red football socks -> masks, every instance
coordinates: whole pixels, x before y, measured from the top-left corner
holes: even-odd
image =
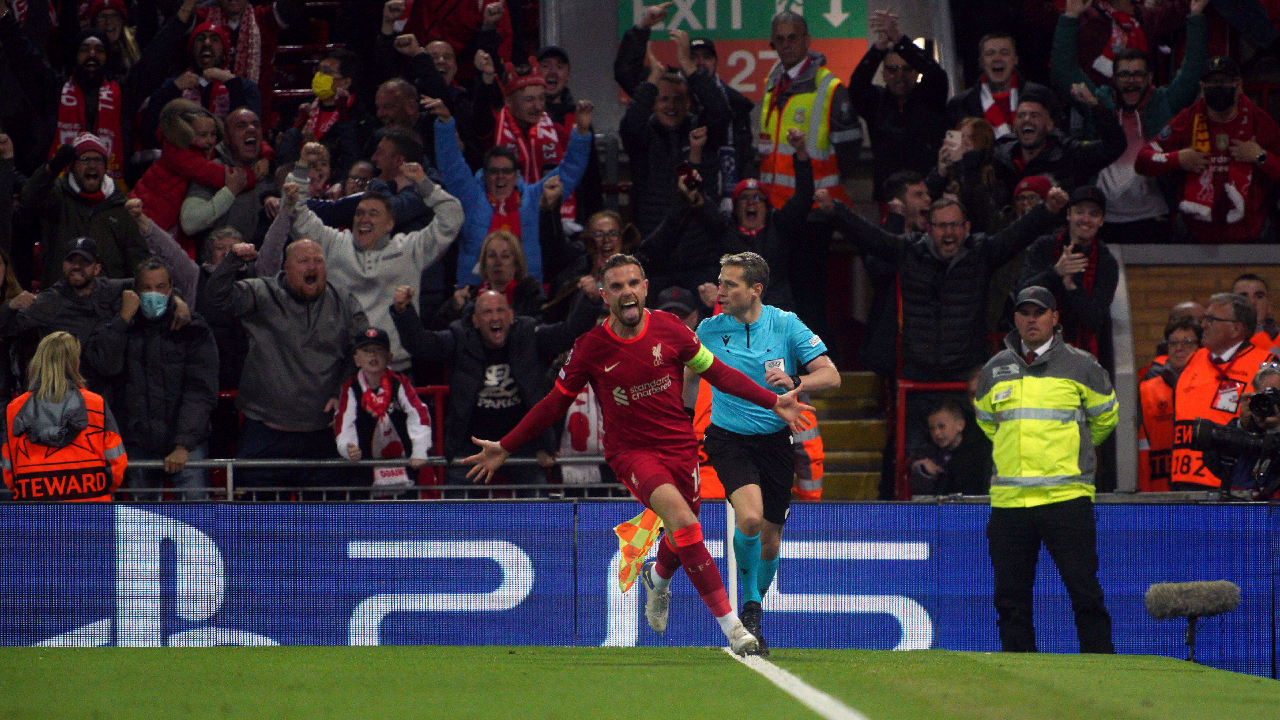
[[[680,563],[704,602],[716,618],[722,617],[732,612],[722,578],[714,561],[705,547],[700,524],[695,523],[670,533],[675,544]],[[659,549],[660,558],[663,549]]]

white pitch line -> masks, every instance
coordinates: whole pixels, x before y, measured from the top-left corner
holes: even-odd
[[[837,699],[809,685],[796,676],[758,656],[737,656],[729,648],[722,648],[728,655],[764,677],[826,720],[870,720],[866,716],[846,705]]]

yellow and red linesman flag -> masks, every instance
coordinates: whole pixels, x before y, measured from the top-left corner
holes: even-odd
[[[630,589],[638,577],[646,554],[657,538],[663,527],[661,519],[651,509],[645,509],[642,513],[631,520],[623,522],[613,529],[618,538],[621,555],[618,570],[619,589],[624,593]]]

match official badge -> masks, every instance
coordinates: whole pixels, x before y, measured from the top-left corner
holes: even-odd
[[[663,361],[662,350],[662,344],[658,343],[653,347],[654,365],[656,367],[661,366]]]

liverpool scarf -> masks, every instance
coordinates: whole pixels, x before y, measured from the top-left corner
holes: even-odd
[[[1004,92],[992,93],[985,75],[980,78],[980,97],[984,119],[991,124],[994,129],[996,139],[1013,133],[1012,127],[1014,118],[1014,114],[1018,101],[1018,78],[1015,72],[1010,79],[1010,89]]]
[[[249,5],[240,16],[234,47],[226,49],[227,54],[233,58],[231,70],[234,75],[251,81],[256,84],[260,81],[262,52],[262,39],[253,5]],[[206,7],[202,22],[213,22],[231,30],[231,25],[218,4]]]
[[[121,135],[122,131],[121,88],[115,81],[103,81],[98,90],[98,109],[95,128],[86,127],[85,98],[79,85],[72,78],[64,85],[59,106],[54,140],[50,152],[51,158],[63,144],[71,143],[76,136],[83,132],[91,132],[99,138],[108,151],[107,164],[107,174],[116,179],[122,178]]]
[[[1092,68],[1100,74],[1108,78],[1112,77],[1114,69],[1114,57],[1125,48],[1135,48],[1147,52],[1147,42],[1142,28],[1135,17],[1115,9],[1105,0],[1097,0],[1094,4],[1095,8],[1112,22],[1111,35],[1101,54],[1092,62]]]
[[[1213,208],[1219,199],[1217,195],[1218,189],[1215,179],[1215,167],[1227,166],[1226,178],[1222,182],[1221,189],[1230,205],[1224,220],[1228,223],[1239,222],[1245,216],[1245,203],[1252,181],[1253,165],[1232,160],[1229,144],[1231,138],[1224,133],[1219,134],[1218,138],[1211,142],[1204,102],[1201,98],[1191,108],[1194,114],[1191,149],[1211,155],[1210,162],[1200,174],[1188,173],[1184,181],[1183,198],[1179,205],[1179,209],[1196,219],[1205,222],[1212,222]],[[1242,95],[1237,105],[1240,116],[1234,124],[1238,127],[1253,128],[1252,115],[1255,105]]]
[[[505,146],[514,150],[517,156],[517,166],[525,182],[531,184],[543,178],[542,168],[550,164],[559,165],[565,155],[566,145],[562,138],[561,129],[544,111],[537,123],[526,131],[521,129],[507,108],[503,107],[497,116],[495,132],[495,145]],[[561,216],[573,218],[576,213],[576,201],[570,196],[565,198],[561,208]]]

